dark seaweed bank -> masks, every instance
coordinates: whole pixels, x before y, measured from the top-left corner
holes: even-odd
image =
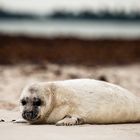
[[[27,19],[36,20],[48,19],[52,19],[72,20],[101,20],[118,21],[136,21],[140,21],[140,13],[138,12],[129,13],[129,14],[123,11],[116,12],[112,12],[107,10],[100,11],[98,12],[94,12],[86,10],[82,11],[78,13],[69,12],[63,11],[54,11],[53,13],[49,14],[45,13],[47,14],[39,15],[31,13],[21,13],[8,11],[1,9],[0,10],[0,19],[13,19],[23,20]]]
[[[7,35],[1,34],[0,37],[0,63],[3,64],[15,63],[26,62],[40,63],[41,62],[49,62],[61,64],[73,64],[94,65],[120,65],[134,63],[139,63],[140,61],[140,39],[131,39],[133,40],[125,39],[84,39],[68,37],[46,38],[48,37],[37,37],[17,36]]]

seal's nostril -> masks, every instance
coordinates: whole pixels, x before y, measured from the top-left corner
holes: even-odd
[[[31,117],[36,118],[38,114],[38,113],[36,110],[34,113],[33,111],[33,116]]]

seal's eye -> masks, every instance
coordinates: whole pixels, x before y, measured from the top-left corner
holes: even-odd
[[[24,100],[22,100],[21,103],[23,106],[27,104],[28,103]]]
[[[33,102],[33,105],[36,106],[40,106],[41,104],[41,100],[40,99],[38,100]]]

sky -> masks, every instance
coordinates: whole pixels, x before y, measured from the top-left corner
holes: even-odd
[[[10,11],[18,12],[22,12],[26,13],[26,12],[30,13],[45,14],[49,14],[55,10],[64,10],[69,11],[76,12],[87,9],[95,11],[100,10],[106,9],[110,9],[112,11],[116,11],[123,10],[127,13],[128,13],[135,10],[140,11],[140,0],[0,0],[0,8]]]

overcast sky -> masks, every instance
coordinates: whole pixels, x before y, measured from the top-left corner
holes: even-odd
[[[135,11],[135,10],[140,11],[140,0],[0,0],[0,8],[5,9],[10,11],[21,12],[31,12],[41,14],[45,13],[49,13],[55,10],[64,10],[71,11],[75,12],[80,11],[83,9],[89,9],[95,11],[93,10],[109,9],[115,11],[121,10],[125,10],[126,12]]]

